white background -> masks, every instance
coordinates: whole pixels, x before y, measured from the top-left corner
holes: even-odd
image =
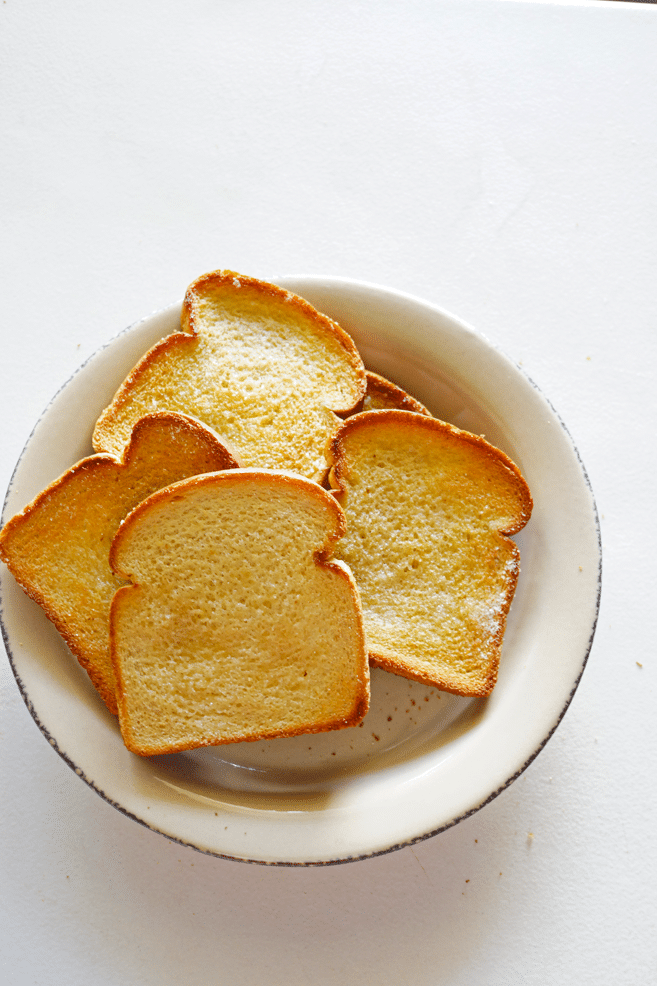
[[[85,786],[49,747],[32,720],[2,659],[2,843],[0,979],[9,986],[170,986],[330,986],[348,984],[440,986],[545,986],[549,984],[648,984],[657,982],[656,731],[654,440],[657,307],[657,6],[596,0],[585,3],[314,0],[96,0],[5,0],[0,4],[1,226],[0,486],[4,490],[31,428],[52,395],[85,358],[129,323],[179,298],[195,276],[220,266],[271,279],[284,274],[330,274],[373,281],[423,297],[471,323],[522,365],[564,418],[587,468],[601,515],[604,559],[602,609],[591,657],[575,699],[555,735],[527,772],[482,811],[434,839],[380,858],[327,868],[277,869],[214,859],[175,845],[121,815]]]

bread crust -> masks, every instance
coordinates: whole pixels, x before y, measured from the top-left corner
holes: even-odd
[[[109,652],[109,608],[112,596],[119,583],[112,575],[109,565],[110,544],[123,517],[143,498],[159,486],[189,474],[189,470],[235,469],[240,463],[215,434],[193,418],[167,412],[159,412],[138,420],[122,457],[101,453],[84,458],[53,482],[18,514],[9,520],[0,533],[0,556],[20,586],[44,611],[88,675],[110,711],[117,715],[115,684]],[[154,451],[160,441],[164,444],[158,457]]]
[[[131,421],[144,406],[183,411],[199,418],[233,445],[245,465],[263,468],[288,468],[317,480],[327,471],[322,457],[326,439],[339,428],[340,417],[358,406],[366,389],[365,369],[353,340],[336,322],[314,309],[307,301],[275,285],[228,270],[219,270],[202,275],[187,288],[182,308],[181,330],[160,340],[136,363],[95,425],[93,440],[95,451],[119,451]],[[253,366],[250,379],[242,379],[233,364],[243,346],[245,356],[252,355],[252,344],[260,354],[268,344],[267,361],[276,353],[288,382],[278,384],[279,375],[265,377],[269,386],[255,398],[252,389],[259,371]],[[277,326],[277,331],[290,340],[290,351],[267,341],[271,326]],[[308,375],[308,353],[312,349],[322,386]],[[226,316],[219,333],[213,327],[212,304]],[[288,412],[278,426],[278,417],[299,391],[296,413]],[[326,359],[334,369],[340,366],[340,382],[327,370],[318,370]],[[301,359],[296,340],[306,340],[306,355]],[[281,427],[289,429],[288,441],[279,443]],[[223,379],[216,378],[218,366]]]
[[[368,370],[366,374],[367,382],[367,391],[361,406],[359,410],[363,412],[373,410],[394,409],[414,412],[427,416],[431,416],[430,411],[419,401],[396,384],[379,374]]]
[[[364,412],[350,417],[329,445],[329,484],[344,508],[349,528],[354,528],[354,536],[342,544],[339,554],[351,566],[361,593],[371,664],[457,695],[486,697],[495,685],[506,621],[519,575],[519,550],[510,537],[521,530],[529,520],[533,506],[530,491],[517,466],[507,455],[482,438],[434,418],[398,410],[391,409]],[[376,478],[371,475],[372,447],[366,447],[367,437],[378,434],[396,442],[401,464],[408,448],[408,463],[396,476],[399,493],[413,503],[424,480],[421,470],[414,472],[413,451],[434,438],[464,460],[466,472],[474,450],[478,475],[494,489],[505,489],[497,495],[506,510],[506,517],[491,528],[490,535],[479,533],[483,563],[498,571],[491,579],[491,617],[484,633],[478,631],[472,646],[484,651],[478,660],[463,653],[461,660],[469,674],[461,675],[446,663],[442,669],[438,658],[430,668],[416,657],[422,646],[395,644],[382,628],[387,618],[379,612],[386,609],[385,585],[407,585],[409,592],[423,591],[428,612],[432,595],[446,592],[444,581],[450,578],[450,561],[440,557],[437,544],[438,532],[431,528],[431,509],[426,506],[395,519],[401,532],[404,525],[424,525],[420,536],[415,539],[413,564],[421,571],[416,581],[389,560],[374,531],[357,530],[366,513],[360,491],[365,483],[375,489]],[[467,498],[480,495],[465,471],[463,482],[449,480],[457,491],[449,508],[458,518],[458,511]],[[376,509],[389,515],[397,508],[389,495]],[[412,626],[407,636],[426,635],[428,626]],[[460,533],[465,541],[473,536],[469,518]],[[372,595],[376,582],[383,587],[383,600]],[[481,574],[474,571],[473,584],[482,590]],[[442,632],[439,619],[432,628],[436,637]],[[419,578],[425,579],[426,588],[418,590]],[[455,619],[449,605],[445,605],[450,620]],[[431,626],[432,617],[429,612],[426,624]],[[499,559],[505,560],[500,575]],[[392,626],[398,615],[390,614]],[[376,503],[376,493],[367,503]],[[405,640],[406,627],[399,630]]]
[[[125,520],[115,536],[110,553],[110,564],[116,576],[131,583],[118,589],[112,603],[110,617],[110,650],[117,683],[119,719],[125,744],[132,752],[144,756],[158,755],[206,746],[215,746],[233,742],[254,741],[341,729],[356,725],[362,720],[369,708],[369,672],[360,598],[352,575],[347,566],[333,557],[335,547],[345,532],[344,513],[335,499],[318,485],[292,473],[278,470],[259,470],[246,468],[195,477],[172,485],[155,493],[137,506]],[[163,511],[203,490],[233,490],[240,494],[259,489],[270,498],[278,487],[294,491],[301,501],[299,511],[303,511],[303,499],[317,500],[326,519],[323,541],[312,552],[313,565],[331,574],[341,584],[356,649],[349,672],[354,683],[350,707],[326,717],[297,722],[292,725],[255,729],[246,721],[239,735],[221,733],[220,728],[194,738],[147,740],[135,725],[138,717],[138,703],[130,693],[130,672],[126,673],[127,645],[122,648],[120,632],[128,607],[138,601],[148,579],[141,577],[127,558],[131,551],[133,559],[139,546],[139,529],[144,520],[156,520],[158,510]],[[207,550],[212,553],[210,542],[224,533],[213,526]],[[221,626],[215,630],[218,645],[221,640]],[[166,650],[167,638],[163,635],[160,642]],[[154,689],[152,699],[156,705],[158,700]],[[161,612],[167,610],[165,600]]]

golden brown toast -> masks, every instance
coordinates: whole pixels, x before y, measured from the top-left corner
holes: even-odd
[[[189,414],[204,422],[229,442],[247,467],[290,469],[314,480],[326,474],[325,446],[340,425],[339,413],[347,413],[358,405],[365,392],[365,373],[359,353],[350,337],[332,320],[316,311],[308,302],[276,286],[229,271],[218,271],[202,276],[189,287],[183,303],[181,331],[161,340],[138,362],[98,421],[94,433],[94,449],[119,454],[126,442],[135,419],[157,408]]]
[[[367,381],[367,391],[360,410],[364,411],[388,409],[394,409],[410,411],[426,415],[431,414],[423,404],[400,387],[386,378],[372,371],[367,371],[366,375]]]
[[[109,709],[116,714],[115,679],[109,655],[109,609],[113,594],[122,582],[113,575],[108,564],[111,542],[122,520],[139,502],[158,489],[188,476],[236,467],[238,462],[214,434],[196,421],[177,414],[161,413],[144,417],[136,423],[122,460],[107,454],[93,455],[77,463],[6,524],[0,535],[0,556],[26,593],[42,607],[87,672]]]
[[[347,517],[347,532],[335,554],[352,569],[361,596],[371,664],[463,696],[487,696],[495,685],[504,630],[519,571],[519,551],[510,537],[526,524],[533,508],[530,493],[518,469],[506,455],[481,438],[430,417],[399,410],[380,410],[350,416],[331,443],[329,480]]]
[[[344,528],[344,515],[333,497],[316,484],[290,473],[246,469],[190,479],[155,493],[133,511],[118,531],[112,546],[111,563],[117,577],[132,582],[117,591],[111,609],[111,648],[118,684],[120,726],[127,747],[140,755],[162,754],[210,745],[340,729],[360,722],[369,705],[369,670],[358,595],[350,571],[331,557]]]

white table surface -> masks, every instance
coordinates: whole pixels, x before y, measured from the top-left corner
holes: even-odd
[[[0,980],[10,986],[170,986],[333,986],[338,984],[490,986],[657,983],[656,697],[654,525],[657,292],[657,5],[596,1],[582,3],[314,0],[174,0],[5,1],[0,5],[2,322],[0,484],[4,490],[31,428],[52,395],[88,355],[132,321],[181,297],[189,280],[219,266],[271,279],[284,274],[330,274],[376,282],[418,295],[464,318],[519,362],[564,418],[588,471],[601,515],[604,561],[602,608],[592,655],[570,710],[546,748],[521,777],[483,810],[435,838],[378,858],[325,868],[269,868],[212,858],[179,846],[125,818],[90,790],[48,746],[24,705],[2,655],[2,844]]]

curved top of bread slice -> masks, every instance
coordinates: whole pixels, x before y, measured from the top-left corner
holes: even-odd
[[[367,383],[367,390],[360,410],[364,412],[374,410],[392,409],[405,410],[430,416],[429,410],[419,401],[396,384],[384,377],[372,371],[367,371],[366,375]]]
[[[529,490],[517,467],[506,455],[482,439],[436,419],[404,411],[386,410],[361,413],[348,419],[332,443],[330,453],[333,466],[329,477],[347,517],[347,531],[337,553],[351,568],[360,591],[371,662],[399,674],[463,696],[486,696],[495,684],[504,629],[519,572],[519,551],[510,537],[527,523],[533,507]]]
[[[331,730],[359,723],[369,704],[369,671],[358,595],[349,569],[332,559],[333,550],[344,530],[344,514],[332,496],[316,484],[290,473],[246,469],[193,478],[158,492],[136,508],[119,529],[112,547],[111,562],[117,575],[134,583],[117,590],[111,609],[111,648],[118,682],[119,718],[125,743],[131,751],[144,755],[168,753],[197,747]]]
[[[198,422],[178,414],[162,413],[141,418],[136,424],[122,460],[103,453],[83,459],[42,492],[23,511],[8,522],[0,534],[0,555],[26,593],[42,607],[89,675],[111,712],[116,713],[115,680],[109,654],[109,608],[114,592],[121,583],[109,569],[109,553],[112,540],[122,520],[142,500],[160,488],[191,475],[236,467],[238,462],[213,433]]]
[[[199,418],[234,446],[245,467],[290,469],[309,478],[319,478],[326,473],[325,446],[339,426],[338,412],[347,412],[358,405],[365,391],[365,370],[352,338],[333,321],[315,310],[309,303],[279,287],[229,271],[218,271],[202,276],[189,287],[183,303],[181,331],[161,340],[136,365],[99,419],[94,432],[94,448],[117,454],[124,445],[135,419],[154,409],[175,410]]]

